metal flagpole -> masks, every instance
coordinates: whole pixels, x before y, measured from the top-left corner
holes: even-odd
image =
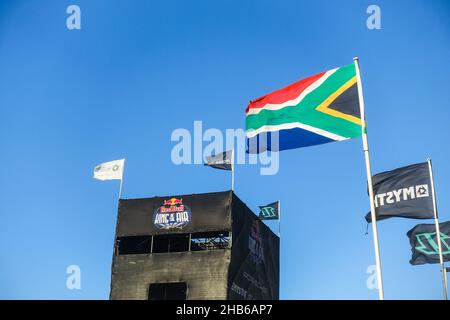
[[[281,241],[281,203],[279,199],[278,201],[278,223],[279,221],[278,225],[279,229],[278,231],[278,235]]]
[[[120,186],[118,199],[120,200],[121,199],[122,191],[123,177],[122,175],[122,178],[120,180]]]
[[[234,147],[231,152],[231,161],[232,177],[232,191],[234,191]]]
[[[120,200],[122,195],[123,178],[124,174],[125,166],[125,159],[124,159],[122,171],[122,176],[120,180],[120,186],[118,199]]]
[[[431,159],[429,157],[427,160],[428,164],[431,183],[431,187],[433,204],[434,217],[436,230],[436,238],[438,243],[439,257],[442,276],[443,287],[444,295],[444,299],[448,301],[448,294],[446,274],[446,270],[444,264],[442,248],[440,233],[440,229],[438,216],[435,191],[434,182]]]
[[[366,171],[369,192],[373,237],[375,256],[376,261],[377,279],[378,288],[379,300],[384,300],[384,294],[382,276],[381,263],[379,247],[377,226],[375,209],[374,200],[374,194],[372,180],[371,168],[369,150],[368,140],[367,136],[364,106],[364,100],[363,95],[361,78],[359,66],[359,57],[353,58],[356,71],[357,82],[359,102],[360,108],[360,112],[362,135],[363,147],[365,159]]]
[[[278,232],[279,240],[279,254],[281,258],[281,202],[282,201],[278,200],[278,213],[279,217],[278,222],[279,222],[278,226],[279,228]],[[280,274],[280,272],[279,271],[278,278],[279,285],[279,289],[281,292]],[[281,270],[281,259],[279,259],[279,270]]]
[[[448,289],[447,274],[447,267],[446,269],[444,265],[444,276],[445,286],[446,300],[448,300]]]

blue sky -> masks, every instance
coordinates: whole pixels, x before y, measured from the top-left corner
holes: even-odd
[[[204,128],[244,128],[244,109],[249,100],[321,71],[351,63],[354,56],[360,56],[373,171],[379,172],[432,158],[441,220],[448,220],[450,177],[448,138],[450,134],[448,84],[450,68],[450,4],[446,1],[229,1],[77,1],[1,1],[0,8],[0,145],[2,163],[0,167],[0,298],[45,299],[108,299],[110,272],[119,183],[115,181],[100,182],[91,177],[97,163],[126,157],[123,197],[127,198],[227,190],[231,181],[228,173],[196,165],[174,165],[170,159],[172,131],[177,128],[192,129],[194,120],[202,120]],[[366,268],[374,263],[372,235],[364,235],[366,226],[363,217],[369,208],[361,138],[348,141],[282,152],[279,174],[272,176],[261,176],[257,165],[239,165],[236,170],[236,193],[252,208],[279,199],[282,203],[281,280],[281,299],[377,299],[377,292],[366,288]],[[420,221],[393,219],[378,224],[386,299],[441,299],[442,291],[438,265],[409,266],[410,250],[406,232]],[[79,264],[82,274],[82,290],[66,290],[66,266]],[[72,4],[80,5],[83,29],[70,31],[66,27],[66,7]],[[366,26],[368,4],[379,4],[382,15],[382,30],[369,30]]]

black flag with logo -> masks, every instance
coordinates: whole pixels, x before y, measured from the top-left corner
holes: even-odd
[[[279,201],[263,206],[259,206],[260,210],[259,217],[262,220],[275,220],[279,219]]]
[[[228,170],[228,171],[232,170],[232,150],[230,150],[218,154],[216,155],[208,156],[206,157],[206,161],[205,166],[209,166],[214,168],[224,170]]]
[[[407,233],[412,249],[412,257],[410,261],[411,265],[431,264],[440,263],[438,245],[436,234],[436,229],[435,224],[420,224],[417,225]],[[439,223],[440,231],[440,237],[444,261],[450,261],[450,221],[448,222]]]
[[[373,176],[374,201],[377,220],[381,220],[393,217],[399,217],[417,219],[429,219],[434,218],[433,203],[432,198],[431,183],[428,162],[408,166],[377,174]],[[370,212],[365,216],[367,222],[371,223],[371,215]]]

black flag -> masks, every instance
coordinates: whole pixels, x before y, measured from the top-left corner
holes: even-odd
[[[217,154],[218,155],[207,156],[206,158],[206,162],[204,165],[213,167],[214,168],[224,170],[228,170],[228,171],[232,170],[232,150],[230,150]]]
[[[279,219],[279,201],[272,203],[265,206],[259,206],[260,210],[259,217],[261,220],[274,220]]]
[[[431,264],[436,263],[440,263],[438,245],[436,234],[436,229],[435,224],[420,224],[417,225],[407,233],[412,249],[412,257],[410,261],[411,265],[419,265],[429,263]],[[444,261],[450,261],[450,221],[448,222],[439,223],[442,249]]]
[[[399,217],[417,219],[429,219],[434,218],[430,173],[428,163],[426,162],[408,166],[377,174],[373,176],[374,201],[377,220],[381,220],[393,217]],[[365,216],[367,222],[371,223],[371,215],[370,212]]]

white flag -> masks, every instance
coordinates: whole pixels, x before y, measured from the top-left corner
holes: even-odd
[[[121,160],[117,160],[103,163],[96,166],[94,170],[94,178],[101,180],[122,180],[123,174],[124,163],[125,159],[119,159]]]

